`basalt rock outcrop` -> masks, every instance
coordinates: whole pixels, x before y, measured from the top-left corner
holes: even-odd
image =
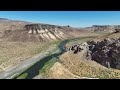
[[[117,39],[111,38],[112,39],[108,38],[106,39],[102,40],[104,41],[100,41],[96,42],[92,41],[86,42],[88,43],[91,56],[91,59],[97,62],[106,67],[111,68],[120,69],[120,38],[115,38]]]
[[[81,45],[77,44],[75,45],[74,45],[69,48],[65,48],[67,52],[68,51],[73,51],[74,54],[76,54],[82,50],[84,50],[79,46]]]
[[[120,39],[119,37],[117,38],[109,38],[105,39],[102,41],[95,41],[97,42],[93,41],[89,41],[81,44],[78,44],[74,45],[67,49],[67,51],[71,51],[74,53],[72,54],[76,54],[78,53],[82,51],[80,50],[84,50],[85,53],[84,54],[86,59],[88,60],[92,60],[97,62],[106,67],[111,68],[120,69]]]

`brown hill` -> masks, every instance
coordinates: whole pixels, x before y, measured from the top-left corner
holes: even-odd
[[[66,26],[48,25],[50,24],[42,24],[36,23],[38,24],[27,22],[22,21],[10,20],[3,19],[1,20],[0,21],[0,27],[1,25],[0,32],[0,37],[2,37],[2,39],[10,41],[20,41],[24,42],[29,41],[41,41],[39,42],[44,41],[49,41],[58,40],[62,40],[67,38],[76,37],[80,35],[80,33],[85,32],[84,30],[81,30],[74,28]]]
[[[49,25],[35,24],[27,24],[29,25],[24,25],[24,27],[20,29],[10,30],[6,30],[4,31],[4,35],[1,37],[3,38],[10,41],[24,41],[22,42],[27,41],[45,41],[60,40],[65,39],[71,36],[71,35],[68,34],[65,30],[65,28],[58,27],[53,25]]]

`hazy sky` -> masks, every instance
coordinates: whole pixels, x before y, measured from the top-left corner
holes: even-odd
[[[106,25],[119,24],[120,26],[120,11],[0,11],[0,18],[5,18],[19,20],[27,21],[32,22],[44,23],[48,24],[63,25],[69,25],[75,27],[80,27],[96,25]]]

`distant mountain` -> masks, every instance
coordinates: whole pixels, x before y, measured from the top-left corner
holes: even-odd
[[[0,22],[25,22],[30,23],[30,22],[18,20],[14,20],[5,18],[0,18]]]
[[[67,37],[71,35],[69,35],[64,31],[70,27],[67,27],[55,25],[48,24],[36,23],[29,22],[17,20],[13,20],[4,18],[0,18],[0,31],[2,35],[3,38],[12,41],[47,41],[56,40],[60,39],[59,40],[67,38]]]
[[[11,19],[1,18],[0,17],[0,21],[9,21]]]

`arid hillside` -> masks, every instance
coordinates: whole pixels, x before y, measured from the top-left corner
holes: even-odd
[[[0,37],[2,37],[3,33],[4,35],[5,30],[12,30],[21,29],[25,26],[23,25],[30,24],[30,22],[21,21],[17,20],[11,20],[3,18],[0,18]]]
[[[77,37],[83,32],[85,31],[83,30],[81,30],[74,28],[66,26],[61,26],[46,24],[32,23],[28,22],[20,21],[5,19],[0,19],[0,38],[1,38],[8,41],[13,41],[32,42],[30,41],[35,42],[50,41],[59,40],[63,40],[69,38]]]
[[[17,65],[30,58],[39,53],[43,50],[48,48],[49,45],[52,45],[58,43],[62,40],[76,36],[75,33],[73,34],[69,34],[69,30],[74,32],[77,31],[78,30],[73,30],[75,29],[70,27],[64,26],[60,26],[45,24],[34,24],[30,22],[21,21],[5,19],[4,18],[0,18],[0,58],[0,72],[3,71],[4,71]],[[78,32],[77,33],[78,35]]]
[[[23,42],[28,41],[41,41],[39,42],[46,41],[61,40],[67,38],[68,35],[69,37],[69,34],[65,33],[64,29],[59,28],[57,27],[56,29],[55,25],[53,28],[52,25],[48,25],[34,24],[30,24],[26,25],[22,28],[24,29],[14,30],[7,30],[5,31],[3,37],[1,37],[10,41],[25,41]],[[50,28],[47,27],[50,26]]]

